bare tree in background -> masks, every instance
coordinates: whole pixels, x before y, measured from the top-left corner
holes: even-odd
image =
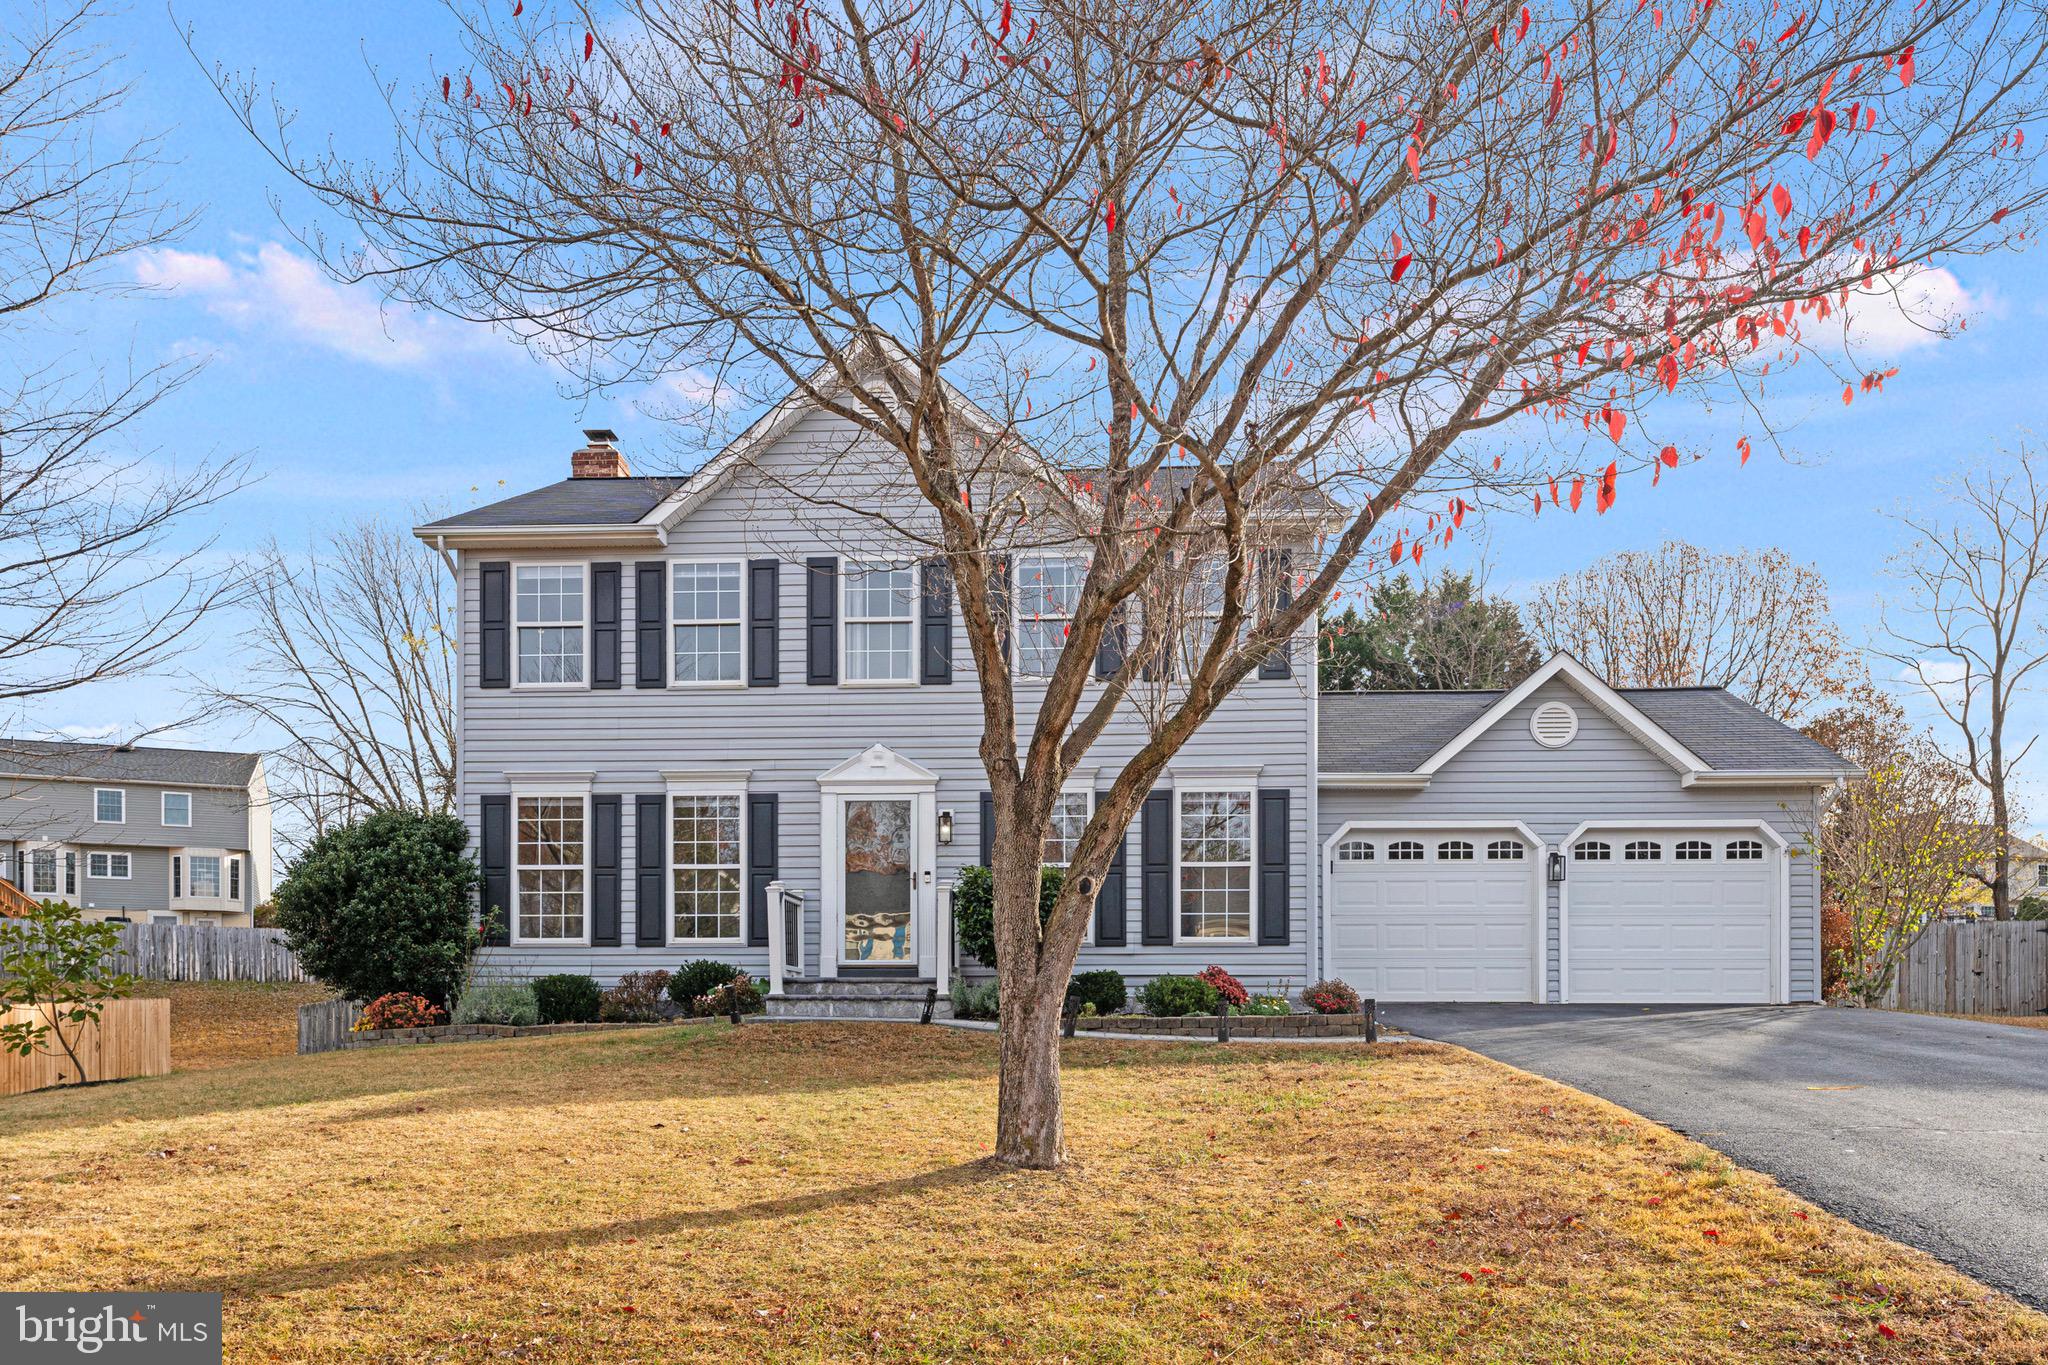
[[[257,619],[241,639],[247,666],[230,685],[201,689],[210,706],[259,723],[259,729],[286,735],[270,780],[274,798],[295,814],[306,838],[381,808],[446,814],[454,809],[456,742],[455,701],[459,661],[454,590],[435,555],[402,530],[371,519],[331,534],[301,559],[270,543],[255,578],[249,607]]]
[[[1533,591],[1527,612],[1530,628],[1549,651],[1569,651],[1616,687],[1722,686],[1781,721],[1793,721],[1844,695],[1865,679],[1865,669],[1830,613],[1827,583],[1814,566],[1795,563],[1782,549],[1714,553],[1683,542],[1667,541],[1654,552],[1619,552]]]
[[[2036,10],[1980,0],[1848,4],[1792,19],[1772,0],[1670,8],[1617,0],[1431,6],[1256,0],[1189,6],[1062,0],[1044,4],[632,0],[618,6],[452,2],[467,53],[393,108],[395,140],[380,162],[298,150],[292,118],[252,80],[222,77],[223,96],[285,167],[352,228],[349,243],[302,236],[340,278],[378,277],[394,296],[516,330],[551,355],[575,354],[596,386],[697,371],[733,412],[787,390],[853,428],[908,492],[893,506],[840,509],[947,560],[982,692],[1003,1010],[996,1158],[1039,1167],[1062,1160],[1058,1011],[1110,854],[1168,762],[1247,674],[1311,622],[1346,573],[1446,543],[1482,496],[1568,526],[1564,507],[1611,508],[1625,472],[1677,479],[1691,453],[1657,437],[1651,400],[1671,392],[1745,397],[1798,354],[1832,365],[1849,398],[1883,382],[1841,349],[1843,310],[1950,252],[2004,242],[2041,198],[2011,129],[2039,109],[2044,33]],[[1004,564],[1035,538],[1081,540],[1089,560],[1042,683],[1020,697],[1008,643]],[[1041,931],[1037,875],[1051,802],[1115,715],[1129,709],[1147,725],[1074,847],[1063,892]],[[1196,634],[1185,671],[1163,666],[1180,585],[1192,561],[1220,566],[1179,619]],[[1091,676],[1120,630],[1132,633],[1105,682]],[[1306,505],[1304,486],[1337,500],[1329,516]],[[1260,573],[1288,545],[1290,569]]]
[[[110,146],[104,129],[126,98],[111,56],[91,42],[103,9],[91,1],[53,6],[30,2],[0,4],[0,701],[18,703],[92,682],[145,672],[163,664],[204,616],[232,593],[237,576],[218,567],[207,543],[171,548],[177,532],[246,482],[240,460],[168,470],[147,454],[123,447],[127,428],[192,377],[195,367],[182,361],[117,372],[100,357],[66,354],[54,314],[69,298],[122,292],[112,269],[136,253],[175,238],[189,223],[160,193],[161,146],[154,136]]]
[[[1906,588],[1905,600],[1883,619],[1893,645],[1887,651],[1932,698],[1961,744],[1963,765],[1990,801],[1989,876],[1974,874],[1990,888],[1996,920],[2011,919],[2014,911],[2010,880],[2013,771],[2025,760],[2037,737],[2013,744],[2006,733],[2012,709],[2048,656],[2048,499],[2034,450],[2026,448],[1963,480],[1952,489],[1947,514],[1900,513],[1897,519],[1915,538],[1893,561],[1893,572]]]

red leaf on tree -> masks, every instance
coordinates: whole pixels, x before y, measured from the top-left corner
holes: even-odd
[[[1394,261],[1390,274],[1390,282],[1398,283],[1406,272],[1412,261],[1412,254],[1403,254]]]
[[[1903,88],[1910,88],[1915,77],[1915,45],[1908,45],[1903,50],[1899,58],[1897,69]]]
[[[1405,163],[1413,178],[1419,181],[1420,177],[1419,162],[1419,148],[1411,142],[1405,156]]]
[[[1596,511],[1603,515],[1616,501],[1617,462],[1611,462],[1601,476],[1596,498]]]
[[[1013,7],[1010,0],[1004,0],[1000,18],[1000,26],[997,40],[999,44],[1006,40],[1012,24]]]
[[[1801,11],[1799,15],[1793,22],[1778,38],[1778,44],[1782,45],[1796,35],[1806,19],[1806,11]]]
[[[1745,466],[1752,453],[1750,439],[1745,436],[1740,438],[1737,443],[1740,454],[1740,464]]]
[[[1402,557],[1403,549],[1401,538],[1397,536],[1390,553],[1389,560],[1389,567],[1398,567]]]
[[[594,50],[594,33],[587,31],[585,36],[584,45],[584,58],[586,61],[590,59]]]
[[[1665,445],[1660,452],[1660,459],[1666,467],[1675,468],[1679,462],[1679,455],[1674,445]]]
[[[1560,74],[1553,77],[1553,83],[1547,113],[1545,119],[1545,126],[1549,125],[1558,115],[1562,108],[1564,96],[1562,78]]]
[[[443,75],[441,86],[444,102],[448,101],[450,97],[451,85],[451,77]]]
[[[1789,190],[1781,184],[1776,184],[1772,191],[1772,198],[1773,206],[1781,220],[1789,216],[1793,207],[1793,201]]]
[[[1582,501],[1585,481],[1583,476],[1574,476],[1569,496],[1569,505],[1574,512],[1578,511]]]
[[[1617,443],[1621,440],[1627,424],[1626,415],[1618,410],[1610,408],[1606,414],[1606,422],[1610,438]]]
[[[2008,214],[2010,210],[2006,208],[2001,208],[1993,213],[1990,218],[1990,222],[1994,224],[2001,222]]]
[[[1845,385],[1843,393],[1843,401],[1846,406],[1851,404],[1853,400],[1853,385]]]
[[[1115,203],[1108,203],[1105,219],[1105,231],[1113,233],[1116,229],[1117,219]]]
[[[1521,8],[1515,37],[1518,41],[1525,37],[1531,23],[1531,16],[1530,11],[1526,5]]]
[[[1835,128],[1837,120],[1833,112],[1825,109],[1817,109],[1814,116],[1814,128],[1806,148],[1806,154],[1809,160],[1816,159],[1819,153],[1825,146]]]
[[[1668,393],[1674,391],[1680,376],[1680,369],[1676,356],[1668,352],[1659,358],[1658,367],[1659,379]]]

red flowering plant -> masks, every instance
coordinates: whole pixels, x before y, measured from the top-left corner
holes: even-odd
[[[1226,1005],[1235,1008],[1244,1006],[1249,1000],[1248,993],[1238,979],[1219,966],[1211,965],[1198,974],[1198,978],[1212,986]]]
[[[359,1021],[353,1026],[356,1031],[428,1027],[445,1022],[444,1012],[419,995],[399,992],[380,996],[365,1006]]]
[[[1361,1009],[1360,998],[1355,990],[1340,980],[1325,980],[1308,987],[1303,993],[1303,1001],[1312,1010],[1320,1014],[1358,1013]]]

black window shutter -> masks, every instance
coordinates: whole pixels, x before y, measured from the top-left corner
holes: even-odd
[[[774,793],[754,794],[747,795],[747,877],[748,885],[747,942],[754,947],[768,943],[768,919],[771,909],[767,902],[767,885],[778,877],[779,797]]]
[[[747,566],[748,582],[748,685],[752,687],[773,687],[779,684],[779,561],[774,559],[751,560]]]
[[[1289,941],[1291,841],[1290,792],[1286,789],[1263,789],[1258,792],[1258,815],[1256,828],[1258,868],[1258,943],[1268,945],[1286,945]]]
[[[998,652],[1007,662],[1011,657],[1012,610],[1012,569],[1010,556],[997,556],[992,565],[988,607],[994,619]]]
[[[1097,946],[1124,946],[1127,941],[1127,899],[1126,884],[1127,862],[1127,837],[1120,836],[1095,903],[1095,942]]]
[[[621,683],[621,563],[593,563],[590,579],[592,638],[591,688],[599,690],[617,690]]]
[[[979,848],[980,866],[992,868],[995,817],[992,792],[983,791],[979,799]]]
[[[509,945],[511,916],[514,912],[511,894],[511,798],[506,795],[483,795],[481,801],[480,837],[483,884],[481,909],[488,928],[483,941],[491,946]]]
[[[510,563],[504,561],[482,562],[479,567],[479,685],[484,688],[508,688],[510,684]]]
[[[1125,658],[1125,630],[1123,613],[1120,607],[1112,616],[1105,628],[1099,642],[1095,665],[1095,676],[1099,679],[1111,679],[1123,665]]]
[[[1269,554],[1265,560],[1265,567],[1275,581],[1273,603],[1275,609],[1286,609],[1292,602],[1291,552],[1283,551]],[[1291,657],[1291,641],[1283,641],[1261,663],[1258,676],[1264,680],[1283,679],[1292,676]]]
[[[952,679],[952,596],[950,571],[944,560],[925,561],[922,567],[922,606],[920,683],[927,685],[951,684]]]
[[[593,946],[617,947],[621,940],[622,813],[620,795],[592,796],[592,919],[591,930]]]
[[[668,567],[665,561],[643,561],[636,564],[636,688],[660,688],[666,685],[665,644]]]
[[[1160,945],[1173,943],[1173,910],[1172,899],[1174,836],[1173,796],[1171,791],[1161,789],[1148,794],[1143,805],[1141,837],[1141,920],[1142,942],[1147,945]]]
[[[808,558],[806,588],[807,616],[806,642],[807,660],[806,682],[810,685],[831,685],[837,683],[838,562],[835,556],[820,556]]]
[[[659,947],[665,943],[664,862],[667,844],[664,835],[665,795],[641,795],[636,798],[636,945]]]

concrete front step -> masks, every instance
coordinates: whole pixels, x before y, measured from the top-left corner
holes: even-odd
[[[765,1003],[765,1014],[772,1019],[872,1019],[919,1020],[923,1014],[931,981],[899,979],[886,981],[787,981],[782,996],[770,996]],[[950,1001],[939,999],[934,1012],[936,1018],[951,1018]]]
[[[784,995],[790,999],[841,998],[867,998],[880,999],[915,998],[921,1002],[935,982],[928,978],[840,978],[831,980],[817,979],[785,980]]]

